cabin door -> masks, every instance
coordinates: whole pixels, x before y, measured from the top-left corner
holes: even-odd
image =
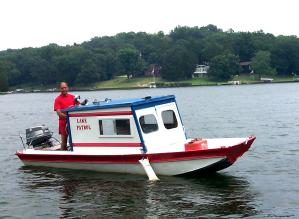
[[[177,151],[181,151],[184,150],[185,136],[176,107],[175,103],[172,103],[164,105],[160,105],[148,108],[137,110],[136,113],[139,124],[142,134],[143,139],[148,153],[153,153]]]
[[[136,111],[137,118],[138,120],[142,135],[143,140],[148,153],[153,153],[157,151],[157,149],[162,142],[159,124],[158,122],[157,113],[155,107],[151,107],[149,108],[141,109]]]
[[[181,122],[180,116],[176,105],[174,101],[170,103],[156,106],[156,111],[158,115],[160,121],[161,131],[163,136],[165,140],[164,143],[164,147],[171,151],[184,151],[185,149],[186,137],[185,132],[183,126]]]

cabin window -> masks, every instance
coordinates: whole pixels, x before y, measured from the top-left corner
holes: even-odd
[[[143,132],[147,134],[148,133],[150,133],[158,130],[158,126],[157,121],[154,115],[153,114],[150,114],[142,116],[139,118],[139,122],[141,126]]]
[[[174,111],[172,110],[166,110],[162,112],[162,117],[163,123],[166,129],[172,129],[177,127],[178,125],[177,119]]]
[[[103,120],[99,120],[99,125],[100,135],[131,135],[130,120],[128,119],[101,119]]]

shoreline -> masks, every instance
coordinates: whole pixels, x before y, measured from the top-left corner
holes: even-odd
[[[262,84],[260,85],[267,84],[288,83],[298,83],[299,81],[297,80],[289,80],[285,81],[281,81],[263,82],[250,82],[238,84],[215,82],[215,84],[195,84],[195,85],[179,82],[175,82],[174,84],[170,84],[170,85],[165,84],[162,86],[157,86],[156,88],[174,88],[190,87],[211,86],[234,86],[251,85]],[[134,86],[132,87],[116,87],[98,88],[78,87],[74,87],[70,88],[70,91],[97,91],[116,90],[127,90],[148,89],[151,87],[147,86],[142,87],[140,86]],[[56,90],[30,90],[25,88],[20,91],[14,91],[0,92],[0,95],[10,94],[29,93],[56,93],[60,91]],[[180,83],[185,84],[183,85],[179,85]],[[155,89],[155,88],[151,88],[151,89]]]

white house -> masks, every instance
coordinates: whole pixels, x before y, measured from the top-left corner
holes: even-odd
[[[208,73],[209,66],[207,65],[196,65],[196,68],[193,74],[193,78],[196,77],[206,77]]]

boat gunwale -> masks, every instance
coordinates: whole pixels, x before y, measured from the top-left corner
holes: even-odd
[[[217,157],[226,157],[230,163],[233,163],[249,149],[256,137],[251,135],[247,140],[238,144],[231,146],[197,150],[189,151],[159,153],[143,154],[121,154],[117,155],[83,154],[74,154],[74,152],[70,152],[67,154],[53,154],[49,153],[41,154],[36,153],[32,154],[27,153],[23,153],[23,150],[16,151],[16,155],[22,160],[27,161],[58,162],[67,162],[71,163],[75,162],[84,163],[138,163],[141,158],[147,157],[151,163],[172,162],[176,161],[191,160],[208,158]]]

